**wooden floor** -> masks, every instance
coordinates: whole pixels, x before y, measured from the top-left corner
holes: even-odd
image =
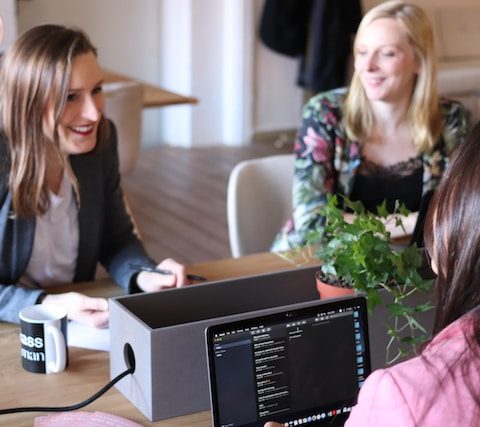
[[[172,257],[186,264],[230,257],[226,213],[226,194],[229,175],[233,167],[242,160],[269,155],[292,152],[292,147],[288,145],[277,148],[271,143],[257,143],[247,147],[238,148],[220,146],[189,149],[165,146],[144,149],[140,154],[139,159],[134,171],[123,178],[122,183],[146,247],[151,256],[158,260],[168,257]]]

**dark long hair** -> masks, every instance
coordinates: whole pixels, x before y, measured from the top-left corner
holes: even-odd
[[[445,352],[437,352],[432,358],[444,361],[441,370],[427,352],[422,352],[423,360],[435,374],[436,382],[435,389],[440,390],[444,388],[445,382],[463,383],[468,390],[471,398],[480,410],[480,393],[478,386],[476,373],[480,372],[480,188],[480,121],[456,150],[447,168],[442,180],[432,200],[425,220],[424,239],[427,251],[437,267],[436,292],[436,309],[433,332],[434,336],[462,316],[468,315],[470,320],[462,329],[465,337],[466,347],[452,360]],[[429,403],[425,408],[424,416],[435,406],[435,393]]]
[[[478,123],[468,136],[464,143],[458,147],[448,166],[443,179],[434,196],[429,208],[425,223],[425,247],[437,266],[438,274],[436,281],[436,312],[434,324],[434,335],[439,332],[454,321],[473,309],[480,307],[480,123]],[[477,309],[474,318],[473,340],[476,340],[477,348],[480,344],[480,317]]]

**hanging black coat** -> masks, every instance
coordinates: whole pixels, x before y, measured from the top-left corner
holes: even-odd
[[[304,54],[307,45],[309,28],[308,23],[310,19],[312,0],[266,0],[263,7],[260,26],[260,38],[265,45],[276,52],[289,56],[294,57]]]
[[[298,85],[315,92],[319,92],[345,85],[347,72],[348,61],[351,53],[352,39],[362,15],[360,0],[266,0],[262,14],[260,26],[260,38],[265,45],[277,52],[294,57],[298,57],[300,61]]]

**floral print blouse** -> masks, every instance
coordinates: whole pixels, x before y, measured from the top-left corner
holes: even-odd
[[[272,246],[272,251],[286,251],[305,244],[310,233],[323,225],[323,219],[318,213],[318,208],[326,203],[327,193],[332,193],[350,196],[356,173],[362,161],[358,142],[347,139],[343,121],[342,106],[348,88],[342,88],[315,95],[304,107],[302,124],[297,134],[294,147],[295,157],[295,168],[292,192],[293,214],[276,237]],[[451,154],[457,145],[463,141],[469,129],[469,112],[463,105],[456,101],[441,99],[441,110],[443,118],[443,130],[439,140],[431,152],[422,154],[423,168],[423,195],[435,189],[438,185]]]

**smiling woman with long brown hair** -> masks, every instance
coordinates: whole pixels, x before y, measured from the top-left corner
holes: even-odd
[[[69,318],[101,327],[108,323],[108,302],[103,298],[90,298],[79,293],[49,294],[48,288],[59,284],[92,280],[99,261],[127,292],[160,290],[165,287],[181,286],[186,283],[185,267],[170,259],[164,260],[158,267],[172,271],[171,276],[133,270],[128,263],[153,268],[157,263],[147,255],[138,237],[125,207],[118,166],[117,139],[115,126],[104,117],[103,75],[98,63],[96,49],[82,31],[57,25],[43,25],[31,29],[18,38],[2,59],[0,84],[0,320],[18,323],[18,312],[26,306],[37,303],[56,303],[67,308]]]

